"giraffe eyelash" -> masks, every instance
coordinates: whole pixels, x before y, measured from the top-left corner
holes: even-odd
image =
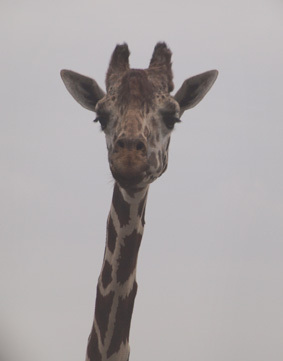
[[[99,122],[101,126],[101,127],[102,130],[106,129],[108,121],[108,117],[104,115],[101,115],[97,116],[94,120],[94,122]]]
[[[174,116],[167,114],[168,115],[163,115],[163,120],[165,124],[166,127],[171,130],[173,129],[176,123],[180,123],[181,121],[180,119]]]

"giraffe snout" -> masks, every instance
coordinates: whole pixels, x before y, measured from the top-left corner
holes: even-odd
[[[115,152],[127,152],[127,151],[139,154],[140,155],[146,155],[147,151],[147,147],[146,143],[143,139],[139,138],[132,138],[120,137],[116,142],[114,149]]]
[[[145,173],[149,166],[147,156],[147,143],[143,138],[139,137],[134,138],[132,137],[127,137],[123,136],[118,138],[114,145],[114,149],[110,156],[110,168],[113,175],[115,179],[119,182],[121,186],[126,186],[135,185],[141,182],[145,176]]]

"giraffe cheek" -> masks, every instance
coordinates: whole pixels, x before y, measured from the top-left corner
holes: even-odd
[[[158,164],[157,157],[155,152],[152,152],[149,157],[148,162],[150,167],[156,169]]]
[[[148,127],[145,127],[144,132],[144,136],[147,140],[148,138],[150,133]]]
[[[111,154],[113,151],[113,144],[111,140],[106,138],[106,143],[108,154]]]

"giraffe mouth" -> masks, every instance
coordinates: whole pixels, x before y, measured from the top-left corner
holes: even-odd
[[[112,171],[112,174],[114,178],[119,184],[122,188],[132,188],[139,185],[143,181],[144,177],[144,174],[142,174],[130,177],[126,177],[120,174],[116,173]]]
[[[137,186],[139,184],[145,179],[146,175],[146,171],[148,170],[149,166],[146,160],[146,158],[142,157],[139,159],[134,159],[130,156],[126,157],[120,158],[115,158],[110,161],[110,169],[112,174],[114,178],[121,186],[125,188]]]

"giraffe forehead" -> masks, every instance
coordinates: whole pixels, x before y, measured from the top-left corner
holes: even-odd
[[[120,106],[132,106],[130,105],[139,106],[145,106],[149,107],[153,105],[154,86],[152,82],[148,77],[145,70],[131,69],[123,75],[121,79],[120,83],[117,87],[118,94],[117,101]]]
[[[160,110],[164,110],[170,112],[179,111],[179,106],[172,96],[168,93],[167,89],[159,77],[152,76],[152,74],[149,75],[147,70],[134,69],[130,69],[117,79],[115,83],[111,85],[105,97],[97,103],[96,111],[103,113],[113,113],[120,118],[124,118],[126,114],[130,111],[131,115],[135,115],[134,119],[138,117],[144,121],[149,113],[154,114]]]
[[[166,103],[169,98],[172,104],[172,99],[162,78],[156,76],[147,70],[135,69],[130,69],[117,79],[116,83],[112,84],[108,91],[107,98],[114,102],[112,103],[120,109],[120,113],[122,113],[129,108],[135,108],[147,113],[151,110],[162,105],[162,103]]]

